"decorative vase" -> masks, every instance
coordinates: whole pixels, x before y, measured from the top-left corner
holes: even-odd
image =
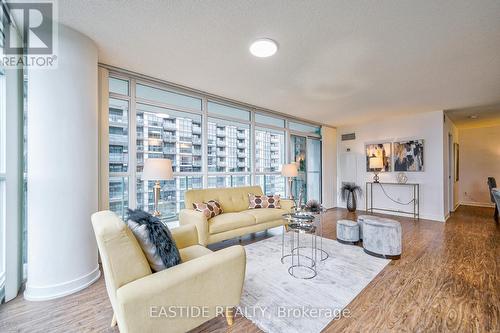
[[[357,207],[356,202],[356,197],[354,194],[354,192],[350,192],[347,198],[347,208],[349,212],[355,212]]]

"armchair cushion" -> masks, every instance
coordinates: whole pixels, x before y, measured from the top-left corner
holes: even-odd
[[[214,234],[231,230],[237,229],[243,227],[255,225],[255,218],[250,215],[242,213],[224,213],[213,218],[208,221],[209,225],[209,230],[210,234]]]

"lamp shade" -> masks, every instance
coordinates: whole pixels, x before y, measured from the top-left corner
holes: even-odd
[[[172,161],[170,159],[154,158],[149,158],[145,160],[143,173],[142,178],[144,180],[166,180],[173,179]]]
[[[370,157],[369,162],[369,168],[372,169],[381,169],[384,167],[382,158],[373,156],[374,157]]]
[[[297,165],[294,163],[290,163],[292,164],[286,164],[282,165],[281,175],[287,177],[296,177],[298,176],[298,172]]]

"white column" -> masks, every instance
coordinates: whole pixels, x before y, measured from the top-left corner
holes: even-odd
[[[29,300],[45,300],[59,297],[73,293],[86,287],[98,279],[100,275],[96,243],[90,221],[90,215],[98,209],[98,109],[97,105],[98,73],[98,55],[96,46],[90,39],[78,32],[60,25],[59,30],[58,69],[29,69],[28,74],[28,156],[27,160],[28,172],[28,210],[27,214],[28,232],[28,278],[24,297]]]

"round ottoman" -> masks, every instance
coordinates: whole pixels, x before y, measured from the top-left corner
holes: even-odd
[[[363,247],[366,253],[376,256],[393,259],[399,259],[402,251],[402,231],[401,224],[397,221],[391,219],[372,216],[364,216],[361,222],[363,231]]]
[[[340,243],[351,244],[356,244],[359,240],[359,228],[358,224],[354,221],[348,220],[338,220],[337,223],[337,239]]]

